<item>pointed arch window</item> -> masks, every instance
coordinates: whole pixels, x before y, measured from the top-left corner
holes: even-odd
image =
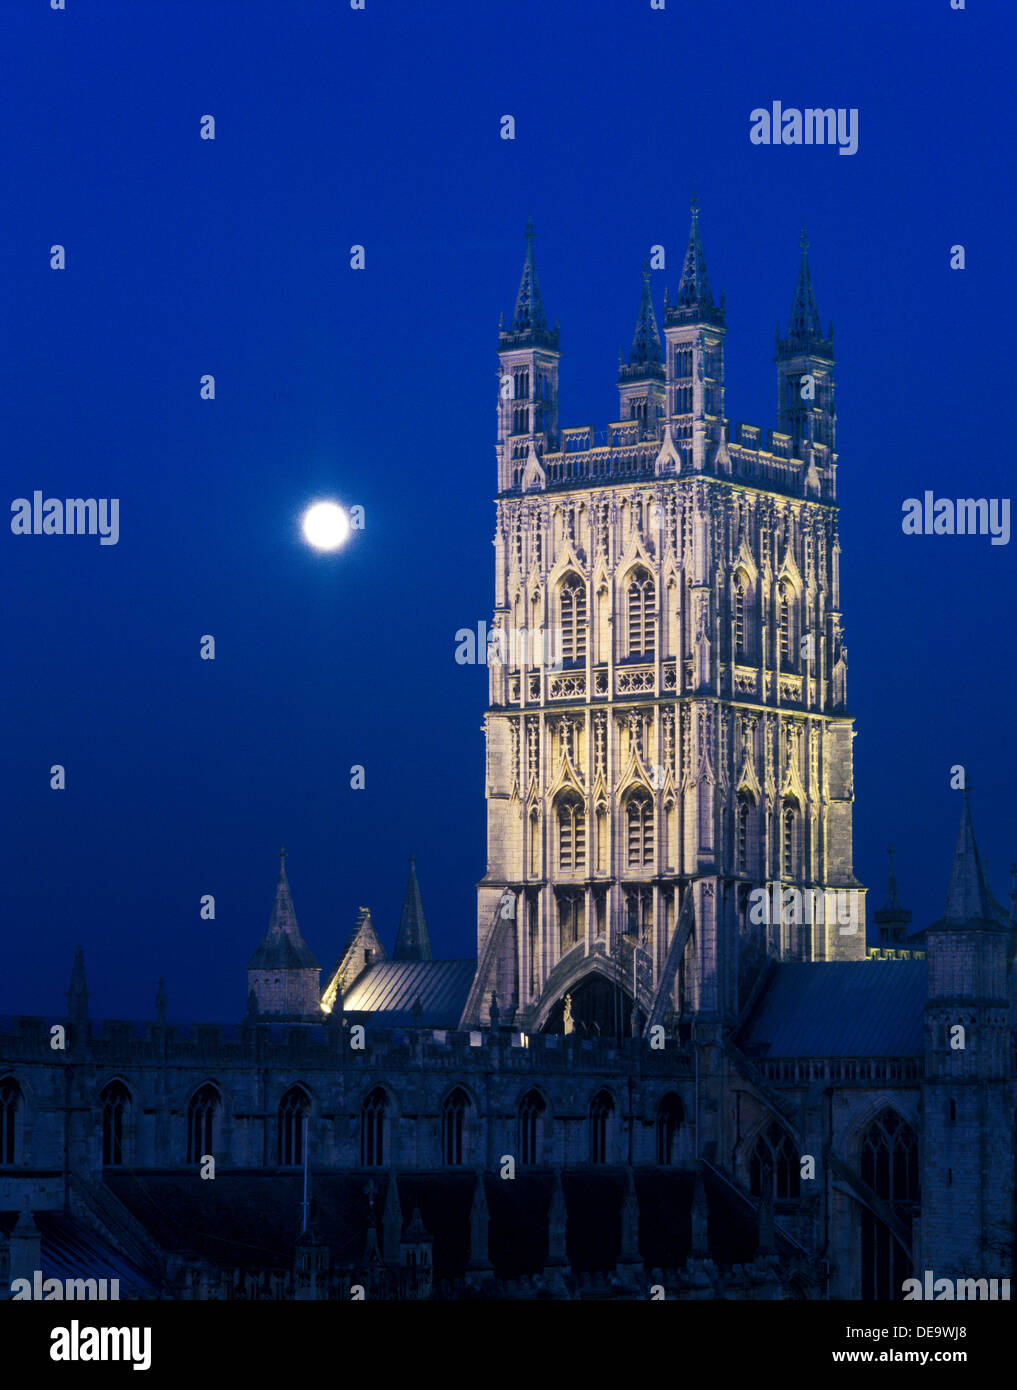
[[[633,572],[629,582],[627,598],[627,647],[629,656],[652,656],[655,650],[654,637],[656,610],[654,582],[651,575],[644,568],[640,567]]]
[[[125,1085],[119,1081],[113,1081],[104,1088],[100,1096],[102,1107],[102,1166],[121,1166],[124,1161],[126,1132],[126,1123],[130,1113],[130,1096]]]
[[[191,1098],[188,1108],[187,1123],[187,1163],[199,1163],[205,1155],[214,1155],[218,1134],[221,1110],[221,1097],[216,1087],[209,1082],[198,1089]]]
[[[20,1151],[21,1135],[20,1131],[23,1113],[23,1097],[20,1087],[13,1078],[7,1077],[0,1084],[0,1166],[8,1166],[17,1163]]]
[[[567,661],[585,660],[587,649],[587,603],[586,586],[579,576],[570,573],[563,578],[560,588],[560,603],[562,634],[562,658]]]
[[[464,1091],[457,1086],[443,1103],[441,1120],[442,1142],[442,1161],[445,1165],[454,1166],[462,1165],[464,1158],[464,1144],[469,1101]]]
[[[743,874],[748,872],[748,865],[749,851],[748,845],[749,837],[749,825],[751,802],[749,797],[744,794],[740,794],[737,801],[736,818],[736,871]]]
[[[782,808],[782,833],[781,840],[782,854],[781,873],[786,880],[796,877],[798,840],[797,813],[797,803],[790,799],[784,801]]]
[[[531,808],[528,820],[529,832],[529,871],[532,877],[538,875],[540,867],[540,850],[539,815],[536,806]]]
[[[769,1195],[775,1200],[797,1199],[800,1195],[800,1163],[790,1134],[775,1120],[761,1133],[752,1150],[749,1165],[750,1191],[754,1197],[763,1198]]]
[[[631,868],[639,868],[651,866],[653,862],[654,814],[653,802],[649,793],[641,788],[629,794],[626,805],[627,837],[627,865]]]
[[[385,1161],[385,1127],[387,1100],[384,1090],[380,1087],[375,1087],[364,1101],[361,1108],[361,1164],[368,1167],[382,1166]]]
[[[880,1113],[862,1139],[860,1170],[862,1179],[889,1207],[894,1216],[909,1230],[920,1207],[920,1198],[917,1136],[913,1128],[896,1112],[888,1108]],[[901,1299],[903,1281],[911,1276],[911,1263],[905,1251],[881,1220],[867,1209],[862,1212],[861,1246],[863,1299],[880,1300]]]
[[[539,1163],[539,1125],[547,1107],[539,1091],[534,1089],[527,1092],[520,1102],[518,1112],[518,1151],[521,1165],[530,1166]]]
[[[304,1160],[304,1122],[310,1117],[310,1103],[306,1093],[299,1087],[293,1087],[282,1097],[278,1112],[278,1142],[279,1162],[281,1166],[300,1166]]]
[[[557,816],[559,847],[559,865],[562,872],[569,873],[586,871],[586,815],[582,798],[577,793],[568,793],[559,800]]]
[[[739,573],[735,576],[733,600],[734,640],[735,657],[745,656],[746,651],[745,609],[746,605],[746,581],[743,575]]]
[[[611,1135],[611,1126],[615,1107],[613,1098],[608,1090],[601,1090],[595,1095],[591,1104],[589,1115],[590,1149],[590,1161],[594,1164],[604,1164],[608,1162],[609,1142]]]
[[[778,605],[777,612],[780,661],[781,666],[786,669],[792,665],[793,644],[792,637],[792,597],[791,586],[783,580],[778,587]]]
[[[685,1114],[683,1105],[679,1097],[673,1091],[663,1097],[657,1109],[656,1122],[656,1142],[657,1164],[669,1167],[677,1159],[679,1133]]]

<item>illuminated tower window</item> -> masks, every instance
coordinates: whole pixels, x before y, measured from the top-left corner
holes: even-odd
[[[586,867],[586,831],[585,812],[582,800],[577,794],[568,794],[560,801],[558,809],[559,844],[559,863],[562,871],[567,873],[584,871]]]
[[[587,608],[585,584],[575,576],[568,576],[561,586],[562,655],[564,660],[585,660],[587,640]]]
[[[655,599],[653,579],[645,569],[639,567],[632,576],[628,590],[628,655],[633,656],[652,656],[654,651]]]
[[[626,806],[627,828],[627,865],[632,868],[651,866],[653,862],[653,802],[648,792],[638,789],[629,796]]]

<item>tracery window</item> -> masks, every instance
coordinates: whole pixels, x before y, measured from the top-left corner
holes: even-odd
[[[628,586],[627,633],[628,655],[633,656],[651,656],[654,652],[654,634],[656,611],[654,582],[649,573],[640,566],[633,573]]]
[[[800,1195],[800,1162],[790,1135],[779,1123],[773,1121],[758,1138],[750,1156],[750,1190],[753,1196],[761,1198],[770,1194],[775,1200],[786,1199],[797,1199]]]
[[[587,647],[587,600],[585,583],[577,576],[570,574],[563,579],[560,591],[562,634],[562,655],[564,660],[585,660]]]
[[[221,1100],[218,1090],[212,1084],[205,1084],[194,1093],[188,1106],[187,1125],[187,1163],[198,1163],[206,1155],[214,1154],[216,1134],[221,1108]]]
[[[586,824],[585,809],[582,798],[577,793],[569,793],[561,798],[558,805],[559,865],[562,871],[568,873],[585,871],[586,866]]]
[[[891,1212],[909,1232],[920,1205],[918,1143],[915,1131],[899,1114],[888,1108],[879,1113],[862,1140],[860,1171],[863,1182],[889,1206]],[[862,1274],[862,1298],[883,1300],[901,1299],[903,1281],[911,1276],[911,1263],[904,1249],[881,1220],[867,1209],[862,1212],[861,1244]]]
[[[281,1166],[298,1166],[304,1162],[304,1121],[310,1116],[310,1104],[306,1093],[299,1087],[293,1087],[282,1098],[278,1112],[278,1142],[279,1162]]]
[[[642,789],[637,789],[631,793],[626,802],[627,840],[627,863],[630,868],[650,867],[653,863],[654,810],[652,798],[649,793]]]

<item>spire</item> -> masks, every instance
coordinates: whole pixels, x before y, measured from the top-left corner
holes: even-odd
[[[966,787],[963,792],[963,806],[951,873],[944,917],[933,925],[937,928],[978,927],[997,927],[974,835],[970,812],[969,791]]]
[[[698,223],[699,205],[698,198],[694,190],[690,207],[691,217],[690,232],[675,303],[669,306],[666,313],[666,323],[708,322],[723,326],[725,316],[723,308],[715,305],[709,283]]]
[[[269,970],[318,969],[318,963],[299,930],[285,867],[287,852],[283,847],[279,853],[280,863],[273,906],[269,926],[260,944],[247,963],[247,970]]]
[[[664,358],[650,290],[650,266],[645,261],[642,270],[643,288],[636,326],[627,366],[620,366],[619,378],[644,379],[648,376],[664,377]]]
[[[549,327],[538,282],[533,252],[534,229],[532,219],[528,219],[526,226],[526,236],[527,246],[522,274],[512,322],[508,331],[499,330],[500,348],[543,346],[557,351],[559,344],[559,333],[557,321],[553,330]]]
[[[784,356],[812,353],[828,357],[833,356],[832,327],[828,337],[824,337],[812,286],[807,253],[809,242],[804,226],[800,238],[800,268],[791,313],[787,339],[778,339],[778,356]]]
[[[415,868],[415,858],[410,856],[410,869],[397,937],[392,957],[392,961],[431,961],[432,955]]]
[[[67,992],[68,1018],[73,1020],[82,1021],[88,1019],[88,992],[86,980],[83,949],[79,944],[76,948],[73,962],[69,988]]]

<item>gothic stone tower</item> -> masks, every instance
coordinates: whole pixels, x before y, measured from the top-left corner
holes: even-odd
[[[710,292],[695,203],[676,301],[666,304],[662,345],[646,272],[632,351],[619,373],[620,415],[598,439],[590,427],[558,430],[558,330],[548,328],[534,265],[531,227],[513,323],[500,333],[496,571],[487,737],[488,867],[478,891],[478,972],[462,1023],[488,1022],[492,990],[502,1019],[524,1029],[588,1028],[672,1021],[730,1022],[766,956],[805,962],[864,958],[864,893],[852,872],[852,740],[839,595],[832,334],[821,335],[804,243],[787,338],[778,341],[779,429],[768,434],[746,424],[730,439],[725,407],[725,308]]]

